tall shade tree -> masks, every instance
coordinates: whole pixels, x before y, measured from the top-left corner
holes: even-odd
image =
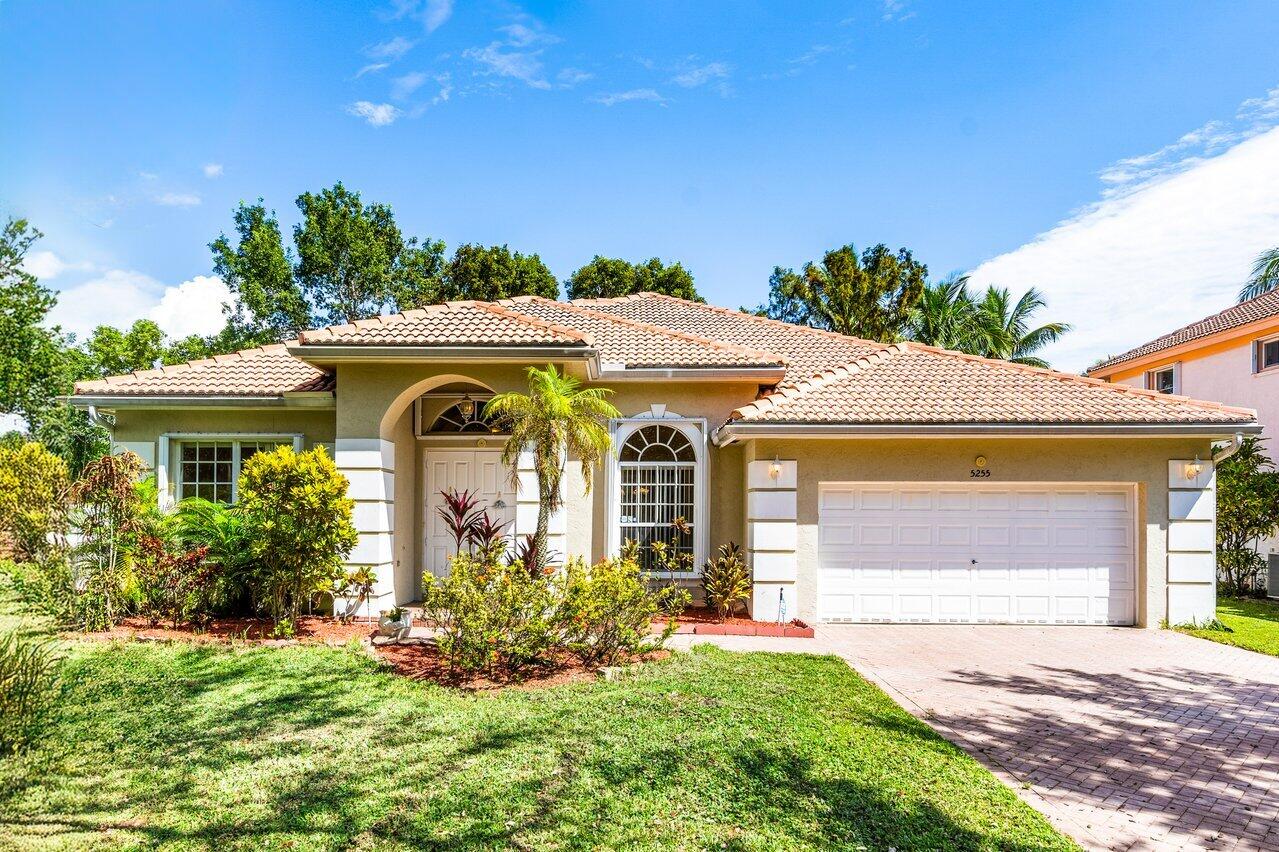
[[[165,334],[155,321],[139,318],[126,332],[106,325],[97,327],[84,345],[92,366],[89,375],[96,377],[118,375],[153,368],[157,362],[164,363],[167,350]]]
[[[446,265],[444,259],[445,243],[439,240],[411,238],[405,241],[404,248],[397,260],[388,294],[393,310],[402,311],[422,307],[442,301],[442,287]]]
[[[298,258],[295,271],[298,282],[315,309],[321,323],[340,324],[377,315],[388,305],[397,261],[406,245],[389,206],[377,203],[363,204],[359,193],[348,190],[340,182],[317,193],[304,193],[296,200],[303,220],[293,229]]]
[[[547,533],[550,516],[561,507],[561,487],[567,455],[580,460],[586,494],[591,490],[594,470],[609,453],[611,442],[605,423],[621,414],[606,398],[612,391],[602,388],[583,388],[575,378],[561,374],[549,363],[545,370],[533,367],[527,369],[529,391],[527,395],[516,392],[501,393],[485,403],[484,416],[492,419],[511,433],[502,453],[502,462],[515,471],[520,453],[528,450],[533,456],[539,494],[539,509],[533,543],[537,565],[545,565],[547,561]]]
[[[692,274],[678,262],[667,265],[655,257],[642,263],[634,264],[624,260],[596,255],[591,261],[574,272],[565,283],[569,299],[594,298],[612,298],[643,292],[654,292],[699,302],[705,301],[696,290]]]
[[[0,413],[18,414],[34,427],[42,414],[53,405],[56,395],[67,392],[72,377],[63,353],[63,340],[60,331],[45,326],[49,314],[57,302],[52,291],[40,285],[36,277],[24,269],[23,261],[30,248],[43,235],[25,220],[9,218],[0,231]]]
[[[1239,301],[1246,301],[1269,292],[1279,287],[1279,245],[1261,253],[1255,260],[1250,278],[1239,294]]]
[[[244,330],[244,335],[259,338],[263,341],[285,339],[291,332],[310,326],[310,309],[301,287],[295,279],[291,255],[284,245],[275,212],[268,213],[261,198],[252,206],[241,202],[233,215],[236,234],[235,245],[224,233],[209,245],[214,257],[214,270],[238,299],[237,309],[230,316],[231,323]]]
[[[906,327],[911,313],[921,297],[927,276],[927,266],[915,261],[909,250],[902,248],[895,253],[880,243],[859,255],[852,244],[826,252],[820,264],[807,263],[799,274],[791,269],[776,268],[770,279],[769,303],[757,310],[760,314],[785,321],[884,342],[898,341]]]
[[[968,276],[960,276],[927,285],[918,303],[911,312],[906,332],[910,339],[929,345],[976,354],[980,354],[988,348],[984,333],[978,322],[976,304],[968,288]]]
[[[1009,289],[990,286],[976,307],[978,324],[985,341],[986,352],[977,353],[985,356],[1043,368],[1049,368],[1048,362],[1034,354],[1059,339],[1072,328],[1068,323],[1051,322],[1032,328],[1033,315],[1047,304],[1037,289],[1030,287],[1014,304]]]
[[[505,245],[487,247],[475,244],[464,244],[457,248],[445,271],[439,301],[466,299],[491,301],[523,295],[539,295],[553,300],[558,296],[559,283],[537,254],[525,255],[512,251]]]

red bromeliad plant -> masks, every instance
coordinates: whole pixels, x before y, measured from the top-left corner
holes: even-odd
[[[470,546],[475,550],[483,552],[495,552],[501,555],[505,550],[504,532],[509,523],[495,521],[485,509],[473,520],[467,533],[467,539]]]

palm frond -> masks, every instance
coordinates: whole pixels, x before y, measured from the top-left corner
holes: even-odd
[[[1269,292],[1279,287],[1279,245],[1261,253],[1254,262],[1251,275],[1248,281],[1239,293],[1239,302],[1247,301]]]

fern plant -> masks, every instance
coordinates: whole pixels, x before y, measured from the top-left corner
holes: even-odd
[[[742,556],[741,548],[734,541],[720,546],[715,557],[706,561],[701,580],[707,605],[715,609],[721,618],[729,618],[743,604],[749,600],[752,588],[751,573]]]

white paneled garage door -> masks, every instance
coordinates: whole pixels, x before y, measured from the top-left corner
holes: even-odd
[[[1133,624],[1135,616],[1136,564],[1135,487],[1124,484],[963,484],[823,483],[819,490],[819,562],[817,600],[818,618],[829,621],[893,622],[1084,624]]]

